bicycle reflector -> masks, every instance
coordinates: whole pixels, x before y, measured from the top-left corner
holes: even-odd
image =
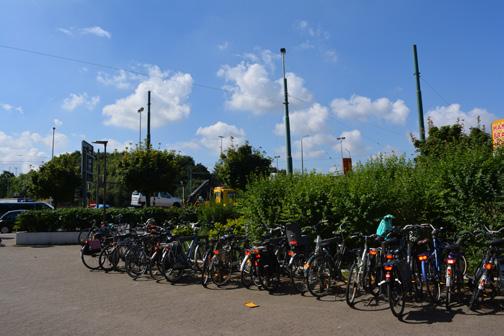
[[[288,256],[292,257],[293,256],[295,255],[295,252],[293,251],[288,251]]]
[[[428,256],[426,255],[419,255],[418,258],[419,261],[426,261],[428,258]]]
[[[447,264],[450,265],[455,265],[456,263],[456,259],[447,259]]]
[[[250,250],[245,250],[245,255],[248,255],[246,256],[250,255]]]
[[[394,257],[392,254],[387,254],[386,257],[387,260],[391,260],[395,258]]]
[[[290,242],[289,240],[289,245],[293,246],[297,246],[298,244],[297,240],[291,240]]]
[[[485,262],[484,267],[486,270],[491,270],[493,268],[493,264],[491,263],[486,263]]]
[[[213,253],[215,255],[219,255],[220,251],[219,253],[219,250],[214,250]]]
[[[385,265],[384,268],[385,271],[392,271],[393,267],[392,265]]]
[[[377,250],[373,248],[370,248],[368,253],[373,256],[377,255]]]

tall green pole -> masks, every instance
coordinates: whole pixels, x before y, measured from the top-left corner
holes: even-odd
[[[423,107],[421,90],[420,83],[420,75],[418,63],[417,50],[416,44],[413,45],[414,61],[415,68],[416,86],[418,112],[419,124],[420,141],[425,142],[425,131],[423,111]]]
[[[147,119],[147,134],[146,145],[148,152],[151,148],[151,137],[150,126],[151,104],[151,91],[148,91],[148,100]]]
[[[292,162],[291,147],[290,130],[290,126],[288,101],[288,97],[287,80],[285,70],[285,59],[286,49],[281,47],[280,51],[282,55],[283,76],[284,88],[284,94],[285,116],[286,137],[287,167],[287,173],[291,176],[293,171]]]

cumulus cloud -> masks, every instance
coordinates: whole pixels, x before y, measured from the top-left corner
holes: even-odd
[[[234,66],[225,65],[220,68],[217,75],[225,80],[229,84],[223,87],[230,92],[230,96],[226,102],[226,106],[230,109],[245,111],[258,115],[271,111],[282,109],[283,95],[283,79],[272,79],[273,64],[276,56],[270,51],[262,51],[260,55],[250,54],[245,55],[246,60]],[[290,95],[297,98],[291,101],[293,106],[303,105],[311,101],[312,97],[311,93],[304,87],[304,80],[293,73],[286,74],[288,82],[288,87]]]
[[[112,37],[111,33],[99,26],[89,26],[91,27],[77,28],[73,27],[63,28],[58,28],[57,30],[64,34],[68,36],[83,35],[93,35],[99,37],[110,39]]]
[[[331,50],[326,50],[323,54],[325,59],[330,62],[336,63],[338,60],[338,56],[336,52],[337,51]]]
[[[53,120],[53,125],[56,127],[61,127],[63,124],[64,123],[60,120],[56,118],[54,119]]]
[[[0,109],[5,111],[8,112],[14,111],[20,114],[23,114],[24,112],[23,108],[20,106],[16,106],[6,103],[0,103]]]
[[[50,155],[52,144],[52,130],[45,135],[34,132],[26,131],[19,134],[10,135],[0,131],[0,156],[2,159],[0,162],[1,169],[16,169],[20,172],[27,172],[32,168],[36,168],[44,162],[50,159]],[[59,153],[65,150],[67,145],[68,140],[66,135],[60,132],[55,132],[55,152]]]
[[[108,125],[133,129],[137,129],[138,125],[138,109],[146,104],[149,89],[151,92],[152,109],[156,113],[152,113],[151,120],[152,127],[161,127],[169,123],[181,120],[189,116],[191,109],[188,100],[192,90],[193,80],[190,74],[182,73],[176,73],[171,76],[156,66],[151,66],[149,70],[149,77],[139,83],[132,94],[124,98],[119,99],[113,104],[108,105],[103,108],[103,113],[107,118],[104,123]]]
[[[112,75],[107,73],[99,72],[96,79],[101,84],[107,86],[111,86],[116,88],[125,90],[131,88],[134,82],[138,81],[144,78],[143,76],[132,73],[122,69],[119,69],[116,73]]]
[[[290,129],[293,134],[303,135],[308,134],[313,134],[322,132],[325,128],[326,122],[329,115],[328,108],[321,105],[315,102],[309,109],[305,110],[292,112],[289,116],[290,122]],[[285,122],[275,125],[275,135],[285,135]]]
[[[89,97],[85,91],[84,93],[80,94],[71,93],[68,97],[63,100],[62,107],[63,109],[69,111],[73,111],[81,106],[85,107],[90,110],[94,109],[100,100],[100,96]]]
[[[351,155],[361,155],[366,153],[369,148],[367,147],[362,138],[361,131],[356,129],[351,131],[345,131],[341,133],[340,138],[345,138],[342,143],[336,137],[335,141],[337,141],[332,145],[333,149],[339,153],[341,153],[341,146],[343,146],[343,155],[346,156],[349,150]]]
[[[370,118],[376,118],[391,122],[395,124],[404,124],[410,111],[403,100],[392,101],[385,97],[377,99],[373,101],[369,98],[357,95],[353,95],[350,99],[334,99],[331,103],[331,109],[338,118],[345,119],[356,119],[364,121]]]
[[[195,134],[200,137],[196,142],[203,147],[216,152],[220,152],[220,145],[222,140],[223,151],[232,146],[239,146],[245,143],[246,139],[246,134],[244,130],[233,125],[228,124],[222,121],[218,121],[212,125],[205,127],[199,127]]]
[[[324,40],[328,40],[330,37],[330,32],[326,31],[319,26],[315,26],[310,23],[306,20],[300,20],[295,23],[295,28],[302,33],[307,35],[310,37],[319,39]]]
[[[495,115],[482,108],[474,108],[471,110],[466,112],[462,111],[460,104],[453,104],[446,106],[439,106],[428,112],[427,117],[431,119],[435,126],[440,126],[451,125],[459,122],[463,122],[465,129],[469,131],[469,128],[478,126],[478,118],[479,116],[481,125],[485,125],[489,129],[492,121],[496,119]]]

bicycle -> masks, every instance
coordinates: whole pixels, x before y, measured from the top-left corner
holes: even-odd
[[[479,266],[476,270],[473,282],[474,286],[473,292],[469,302],[469,309],[474,310],[483,303],[485,297],[489,297],[492,301],[499,293],[504,286],[504,247],[504,239],[494,239],[504,228],[504,227],[498,230],[491,230],[484,225],[485,230],[484,233],[489,241],[488,248]]]

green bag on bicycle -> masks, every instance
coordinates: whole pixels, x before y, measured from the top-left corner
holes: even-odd
[[[380,222],[378,227],[376,233],[377,236],[384,237],[390,232],[393,230],[393,226],[392,221],[395,217],[390,214],[385,215]]]

